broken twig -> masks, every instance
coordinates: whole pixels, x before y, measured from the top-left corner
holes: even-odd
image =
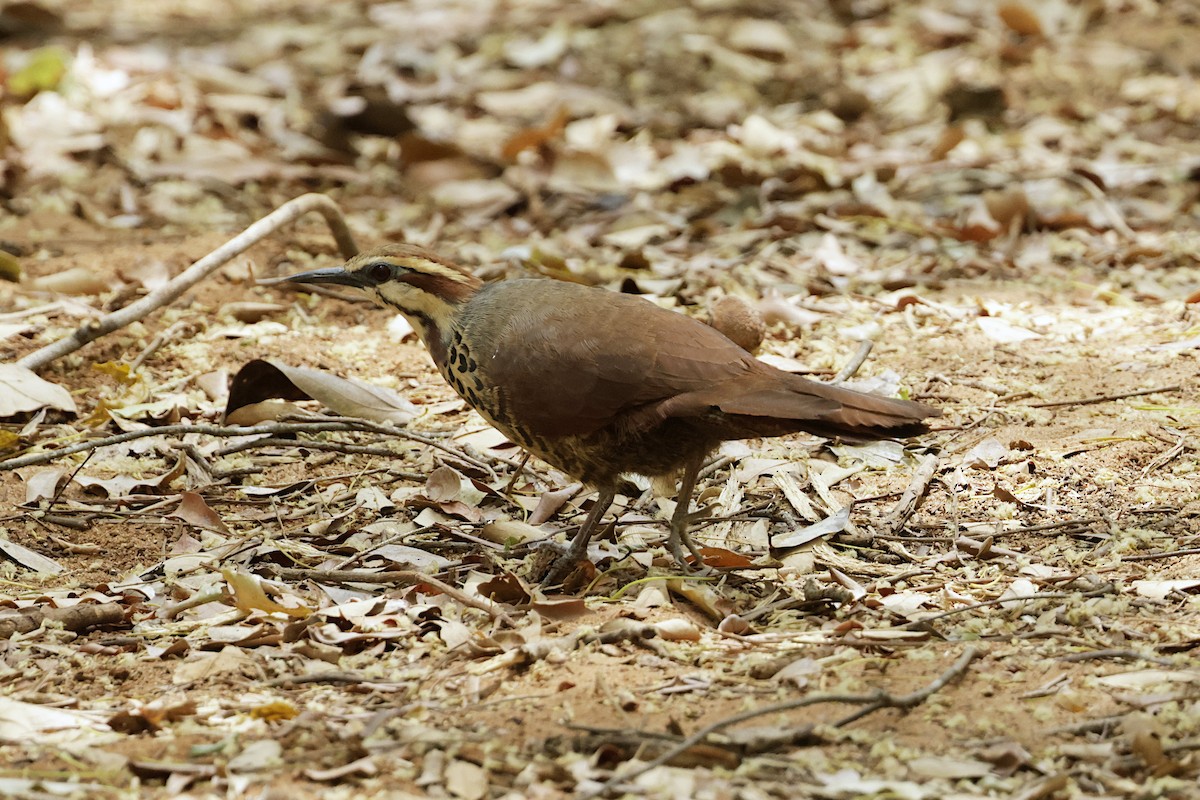
[[[233,258],[283,226],[312,211],[317,211],[325,218],[343,256],[349,258],[357,254],[358,249],[339,208],[328,196],[310,193],[289,201],[189,267],[183,272],[137,301],[116,311],[82,325],[69,335],[39,349],[19,360],[19,366],[36,371],[95,340],[144,318],[154,311],[171,303]]]
[[[908,485],[885,523],[890,534],[896,534],[903,526],[915,511],[917,503],[926,492],[938,470],[939,458],[935,455],[930,454],[925,456],[916,469]]]
[[[1181,386],[1177,385],[1166,386],[1130,392],[1114,394],[1082,399],[1036,403],[1028,404],[1033,408],[1046,408],[1095,404],[1160,393],[1176,392],[1181,390]]]
[[[485,612],[494,620],[508,627],[516,627],[513,622],[496,604],[474,597],[439,579],[414,570],[395,570],[376,572],[365,570],[325,570],[290,568],[271,565],[266,568],[277,577],[289,579],[304,579],[328,583],[351,583],[392,584],[402,586],[424,584],[434,588],[463,605]]]
[[[717,721],[699,730],[671,747],[654,759],[624,775],[614,775],[595,790],[582,795],[583,800],[601,795],[669,761],[713,734],[731,726],[759,717],[824,703],[862,704],[860,709],[835,723],[835,727],[842,727],[884,708],[912,709],[962,675],[979,653],[975,646],[968,646],[952,666],[926,687],[906,695],[893,695],[884,691],[865,695],[843,695],[837,694],[813,695],[744,712]]]

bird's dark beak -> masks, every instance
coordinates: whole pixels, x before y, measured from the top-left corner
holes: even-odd
[[[366,284],[356,272],[347,271],[343,266],[318,269],[300,273],[293,275],[259,281],[259,285],[272,285],[284,283],[327,284],[341,285],[359,288],[366,288]]]

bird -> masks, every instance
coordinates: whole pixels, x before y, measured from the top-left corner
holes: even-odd
[[[433,251],[410,244],[387,244],[360,253],[343,264],[278,278],[279,282],[350,286],[407,318],[444,379],[481,416],[516,444],[597,491],[596,500],[562,557],[556,560],[544,582],[560,581],[586,559],[588,542],[629,474],[680,481],[667,541],[669,552],[686,571],[685,546],[699,568],[705,560],[687,531],[699,515],[688,513],[698,477],[706,458],[724,441],[805,432],[832,439],[864,441],[915,436],[928,430],[927,420],[941,414],[940,409],[909,400],[889,398],[807,379],[778,369],[758,359],[709,325],[640,297],[550,278],[511,278],[485,283],[465,268]]]

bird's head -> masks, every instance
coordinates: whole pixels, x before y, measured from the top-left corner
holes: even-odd
[[[403,314],[426,341],[433,332],[447,330],[459,307],[470,299],[480,288],[481,281],[462,267],[424,248],[406,244],[389,244],[364,252],[352,258],[342,266],[320,269],[285,277],[282,281],[310,284],[331,284],[352,287]]]

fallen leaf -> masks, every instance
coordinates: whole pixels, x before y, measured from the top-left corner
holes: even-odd
[[[0,364],[0,418],[9,418],[21,413],[35,411],[45,408],[50,408],[73,413],[77,413],[77,407],[69,392],[62,387],[44,380],[29,369],[13,364]]]
[[[76,473],[74,481],[86,490],[102,494],[110,498],[126,497],[136,492],[153,493],[164,491],[172,481],[183,475],[186,470],[185,458],[181,454],[169,471],[158,476],[138,477],[127,475],[119,475],[108,478],[100,478]]]
[[[167,516],[179,519],[201,529],[214,531],[228,535],[230,531],[221,518],[204,500],[200,495],[194,492],[184,491],[181,495],[181,502],[174,512]]]
[[[231,773],[246,772],[259,772],[276,767],[282,764],[283,745],[278,741],[273,739],[262,739],[247,743],[240,752],[228,760],[226,767]]]
[[[1001,3],[997,8],[997,13],[1003,23],[1014,33],[1025,36],[1044,36],[1044,29],[1036,13],[1025,4],[1016,2]]]
[[[961,465],[963,468],[990,469],[996,468],[1008,454],[1009,448],[997,439],[988,437],[970,449],[963,457]]]
[[[977,319],[978,326],[988,338],[1000,344],[1013,344],[1040,338],[1040,334],[1014,324],[1005,320],[994,317],[981,317]]]
[[[40,574],[60,574],[64,568],[57,562],[17,543],[4,539],[0,539],[0,554],[28,569]]]
[[[64,486],[70,470],[59,468],[39,469],[28,476],[23,476],[26,484],[26,494],[25,503],[35,505],[41,500],[54,498]]]
[[[704,546],[699,548],[705,566],[727,569],[732,568],[743,568],[752,566],[753,561],[741,554],[724,548]]]
[[[49,741],[53,734],[66,731],[79,732],[85,731],[106,732],[110,730],[108,725],[101,719],[102,715],[23,702],[0,696],[0,742],[31,744]]]
[[[818,522],[803,528],[781,536],[775,537],[772,543],[772,548],[783,549],[799,546],[843,531],[850,519],[850,510],[848,506]]]
[[[225,409],[226,421],[232,424],[245,424],[236,413],[244,407],[278,398],[285,400],[316,400],[339,415],[405,425],[420,413],[419,408],[390,390],[313,369],[288,366],[277,361],[253,360],[244,365],[234,377]]]
[[[910,772],[920,777],[956,780],[967,778],[980,778],[991,774],[993,769],[991,764],[973,759],[946,757],[929,756],[915,758],[908,762]]]
[[[665,641],[699,641],[701,637],[699,628],[689,620],[681,618],[674,618],[655,623],[654,627]]]
[[[117,281],[104,277],[103,273],[90,266],[80,266],[28,280],[27,287],[31,290],[71,295],[94,295],[101,294],[115,287]]]
[[[462,800],[481,800],[488,794],[488,776],[486,771],[481,767],[473,763],[455,758],[446,765],[443,775],[446,791],[451,795]]]
[[[290,607],[282,605],[268,597],[264,591],[258,578],[250,574],[233,570],[227,567],[220,570],[233,592],[234,604],[242,611],[258,610],[268,613],[278,613],[297,618],[309,616],[313,610],[303,605]]]

